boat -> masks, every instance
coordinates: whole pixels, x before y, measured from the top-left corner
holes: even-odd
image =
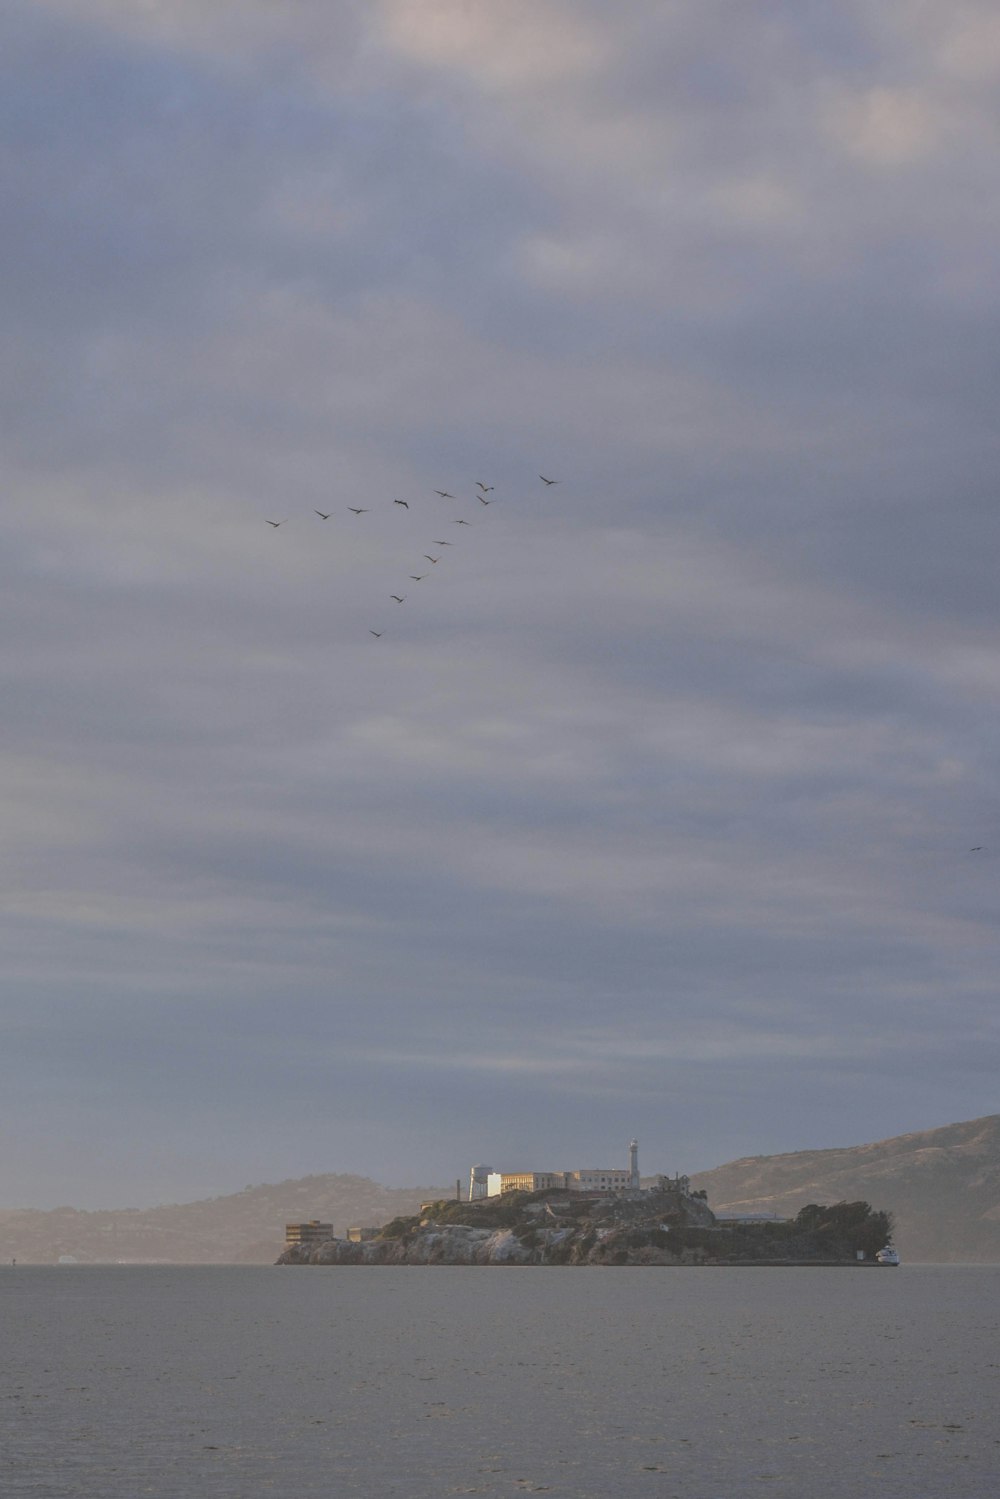
[[[875,1259],[878,1264],[885,1266],[898,1267],[900,1263],[898,1252],[890,1245],[887,1245],[876,1253]]]

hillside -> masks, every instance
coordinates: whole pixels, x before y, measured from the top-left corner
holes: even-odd
[[[714,1212],[771,1212],[792,1216],[807,1204],[864,1199],[895,1214],[895,1242],[903,1261],[1000,1262],[1000,1114],[855,1147],[796,1152],[784,1155],[747,1157],[691,1177],[693,1188],[705,1190]]]
[[[283,1245],[285,1221],[317,1219],[332,1223],[336,1234],[355,1224],[379,1225],[399,1215],[417,1212],[422,1201],[446,1195],[441,1187],[386,1188],[360,1175],[315,1175],[276,1184],[251,1187],[239,1193],[195,1202],[144,1209],[83,1211],[67,1207],[48,1211],[24,1209],[0,1210],[0,1260],[52,1264],[62,1255],[71,1255],[83,1262],[272,1263]]]
[[[709,1205],[715,1212],[774,1212],[791,1217],[809,1203],[865,1200],[896,1215],[896,1242],[904,1261],[1000,1262],[1000,1114],[860,1146],[744,1158],[692,1177],[692,1187],[707,1191]],[[378,1226],[418,1211],[420,1202],[452,1195],[440,1186],[389,1189],[357,1175],[329,1174],[252,1187],[238,1193],[180,1205],[90,1212],[67,1207],[49,1211],[18,1209],[0,1210],[0,1260],[54,1264],[60,1255],[72,1255],[83,1261],[201,1263],[273,1263],[284,1242],[284,1222],[315,1218],[332,1223],[337,1236],[354,1224]]]

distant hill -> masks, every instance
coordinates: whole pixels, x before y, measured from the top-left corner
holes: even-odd
[[[397,1216],[418,1212],[421,1201],[453,1195],[440,1186],[389,1189],[359,1175],[315,1175],[274,1184],[251,1187],[239,1193],[185,1204],[143,1209],[84,1211],[66,1207],[48,1211],[26,1209],[0,1210],[0,1260],[50,1264],[67,1254],[83,1262],[272,1263],[283,1249],[285,1222],[314,1219],[332,1223],[338,1235],[354,1224],[378,1226]]]
[[[691,1177],[693,1188],[707,1191],[709,1206],[716,1212],[771,1212],[791,1217],[809,1202],[824,1204],[863,1199],[896,1215],[895,1240],[903,1261],[1000,1263],[1000,1114],[860,1146],[745,1158]],[[239,1193],[180,1205],[90,1212],[69,1208],[0,1210],[0,1262],[51,1263],[68,1254],[83,1262],[272,1263],[284,1248],[284,1223],[315,1218],[332,1223],[337,1236],[354,1224],[377,1226],[417,1212],[422,1201],[452,1196],[454,1189],[438,1186],[390,1189],[357,1175],[329,1174],[252,1187]]]
[[[894,1214],[896,1223],[895,1242],[903,1261],[1000,1263],[1000,1114],[859,1146],[744,1158],[691,1177],[693,1188],[705,1190],[714,1212],[770,1212],[791,1216],[810,1201],[823,1204],[863,1199]]]

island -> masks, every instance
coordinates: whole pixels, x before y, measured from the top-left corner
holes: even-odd
[[[692,1193],[684,1183],[661,1177],[653,1188],[590,1196],[555,1188],[510,1192],[469,1201],[443,1199],[423,1204],[420,1214],[396,1218],[377,1230],[353,1231],[347,1239],[331,1237],[288,1244],[276,1263],[283,1265],[370,1266],[481,1265],[514,1266],[704,1266],[749,1265],[876,1266],[876,1254],[891,1241],[892,1216],[863,1202],[807,1205],[792,1219],[746,1217],[726,1220],[713,1215],[703,1193]]]

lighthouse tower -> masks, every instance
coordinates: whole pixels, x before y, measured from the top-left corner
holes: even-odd
[[[629,1143],[629,1188],[638,1190],[640,1186],[640,1181],[638,1161],[638,1141],[634,1137]]]

